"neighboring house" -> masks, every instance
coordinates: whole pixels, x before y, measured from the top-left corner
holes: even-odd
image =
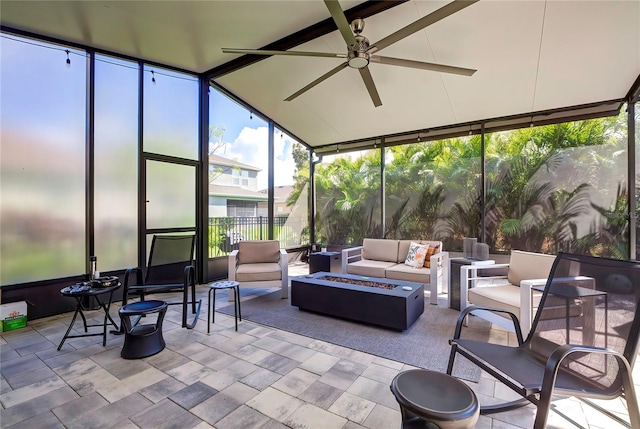
[[[274,216],[279,216],[288,215],[291,213],[292,207],[287,205],[287,200],[289,196],[293,191],[293,185],[287,185],[283,186],[274,186]],[[267,195],[268,190],[264,189],[259,192]]]
[[[262,169],[214,154],[209,156],[209,217],[246,217],[267,216],[268,198],[266,194],[258,191],[257,175]]]

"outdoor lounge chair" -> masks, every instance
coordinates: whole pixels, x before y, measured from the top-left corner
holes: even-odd
[[[142,269],[138,267],[127,269],[125,273],[122,305],[124,306],[132,295],[138,296],[141,300],[145,300],[145,296],[149,294],[182,291],[182,299],[177,302],[168,302],[169,305],[182,305],[182,327],[190,329],[196,326],[201,306],[202,300],[195,301],[195,268],[193,264],[193,258],[195,235],[154,235],[151,246],[147,268],[143,280]],[[188,304],[191,304],[192,321],[187,323]],[[191,300],[189,300],[189,289],[191,289]]]
[[[523,397],[517,401],[489,406],[481,406],[481,414],[487,414],[508,410],[532,403],[537,406],[534,429],[541,429],[545,426],[553,393],[575,396],[594,406],[591,402],[583,398],[613,399],[621,396],[626,399],[631,427],[640,429],[640,413],[631,375],[631,371],[638,351],[640,328],[640,263],[636,262],[560,253],[554,263],[546,284],[529,334],[524,342],[516,314],[510,313],[519,345],[512,347],[460,338],[463,321],[476,306],[468,307],[460,314],[453,339],[447,373],[451,374],[457,353],[464,356]],[[618,421],[623,420],[600,407],[595,407]],[[508,311],[495,309],[504,313]]]
[[[228,264],[228,280],[240,282],[240,288],[260,288],[281,287],[281,297],[284,299],[288,298],[288,256],[286,250],[280,248],[279,240],[256,240],[252,241],[239,241],[238,250],[234,250],[229,256]],[[229,294],[229,301],[233,300],[233,294]]]

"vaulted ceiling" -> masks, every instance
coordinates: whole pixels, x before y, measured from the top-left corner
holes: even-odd
[[[273,55],[232,71],[223,66],[241,55],[222,53],[221,48],[259,49],[284,39],[302,41],[291,50],[346,53],[346,46],[339,30],[310,32],[328,20],[335,30],[329,11],[321,0],[291,1],[1,1],[0,8],[1,25],[199,73],[212,73],[213,82],[234,94],[313,147],[413,131],[534,113],[624,99],[640,75],[640,0],[515,0],[507,1],[481,0],[383,49],[385,56],[478,69],[471,77],[374,63],[368,65],[383,105],[375,107],[357,70],[348,67],[291,101],[282,100],[346,60],[342,59]],[[364,34],[372,43],[450,3],[446,1],[413,0],[375,6],[386,10],[365,17]],[[376,2],[340,1],[341,9],[371,10]]]

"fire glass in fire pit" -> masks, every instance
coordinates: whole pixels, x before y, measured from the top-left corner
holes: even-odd
[[[341,277],[329,276],[318,277],[318,279],[322,280],[339,282],[357,285],[363,286],[380,288],[389,290],[393,290],[398,285],[394,285],[367,280],[361,280],[357,279]],[[367,277],[362,277],[364,279]]]

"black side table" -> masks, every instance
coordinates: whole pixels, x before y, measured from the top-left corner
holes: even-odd
[[[312,274],[318,272],[324,272],[341,273],[342,268],[341,265],[341,252],[317,252],[309,254],[309,273]]]
[[[67,338],[74,338],[92,336],[103,336],[103,347],[106,346],[107,328],[109,322],[118,330],[119,328],[115,321],[110,317],[109,310],[111,304],[114,291],[121,287],[121,282],[114,285],[103,288],[97,288],[85,286],[80,287],[76,286],[63,288],[60,292],[62,296],[75,298],[77,305],[72,320],[57,349],[59,351]],[[98,324],[88,325],[83,311],[90,310],[83,307],[82,300],[88,297],[95,297],[100,308],[102,308],[105,314],[103,324]],[[69,335],[74,324],[79,313],[83,321],[85,334]],[[101,326],[103,329],[102,333],[88,333],[88,327],[97,327]],[[105,301],[101,301],[100,296],[108,294],[108,299]]]
[[[401,429],[433,428],[464,429],[473,429],[479,417],[480,409],[476,395],[465,383],[447,374],[421,369],[415,369],[400,373],[393,379],[390,388],[400,406],[402,418]]]

